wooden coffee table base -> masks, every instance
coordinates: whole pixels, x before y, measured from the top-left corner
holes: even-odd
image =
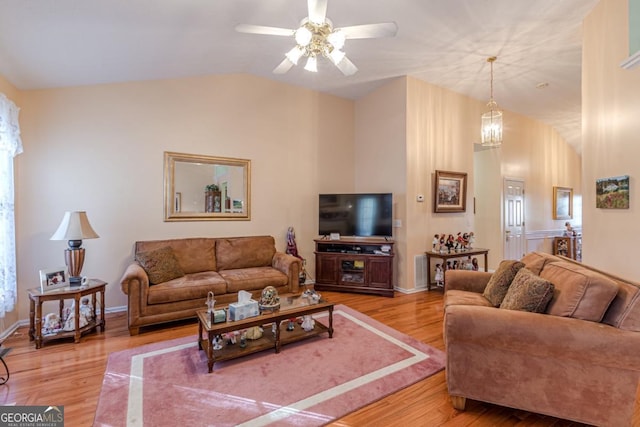
[[[327,332],[331,339],[333,335],[333,304],[325,302],[291,310],[273,312],[238,321],[229,321],[211,325],[209,315],[205,309],[197,312],[199,323],[198,342],[200,350],[204,350],[207,356],[208,366],[208,372],[211,373],[215,362],[233,359],[273,348],[276,353],[280,352],[282,345],[300,341]],[[219,350],[214,350],[214,340],[217,335],[263,325],[270,325],[265,327],[261,338],[254,340],[247,339],[245,348],[241,347],[239,341],[232,345],[225,345]],[[328,311],[328,327],[316,321],[313,330],[305,331],[298,323],[293,331],[286,330],[289,319],[313,314],[322,311]],[[277,327],[274,335],[271,326],[274,322]]]

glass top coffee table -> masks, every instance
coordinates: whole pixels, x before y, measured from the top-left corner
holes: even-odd
[[[333,312],[334,304],[322,299],[316,301],[303,295],[288,296],[283,294],[280,298],[280,308],[275,310],[263,311],[260,315],[236,321],[227,320],[219,323],[212,323],[211,314],[205,309],[196,311],[199,323],[198,342],[200,350],[204,350],[207,356],[209,373],[213,372],[213,366],[216,361],[229,360],[272,348],[279,354],[282,345],[306,339],[327,332],[330,339],[333,335]],[[246,345],[241,346],[239,336],[235,344],[225,344],[219,349],[214,349],[214,341],[216,337],[226,333],[245,330],[255,326],[276,325],[263,328],[263,335],[257,339],[246,339]],[[307,331],[295,322],[294,330],[287,330],[288,320],[324,311],[328,311],[328,325],[315,321],[312,329]]]

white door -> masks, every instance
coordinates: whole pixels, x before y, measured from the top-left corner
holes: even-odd
[[[503,259],[521,259],[524,255],[526,250],[525,231],[524,208],[524,180],[506,179],[504,181],[504,242],[504,255]]]

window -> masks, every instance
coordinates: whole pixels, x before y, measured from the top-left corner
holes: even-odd
[[[19,110],[14,103],[4,95],[0,93],[0,318],[4,317],[6,312],[12,311],[16,302],[17,287],[16,276],[15,227],[14,192],[14,172],[13,165],[15,156],[22,152],[22,146],[18,121]]]

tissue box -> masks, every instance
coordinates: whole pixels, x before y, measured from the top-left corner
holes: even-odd
[[[240,320],[251,317],[258,316],[259,312],[258,302],[254,300],[248,300],[248,301],[232,303],[229,306],[229,314],[230,320],[235,321]]]

